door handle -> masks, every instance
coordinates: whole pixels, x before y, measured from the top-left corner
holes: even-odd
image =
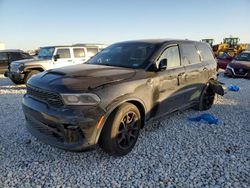
[[[204,67],[203,70],[206,71],[209,69],[206,67]]]
[[[181,83],[180,77],[182,77],[185,73],[186,72],[182,72],[178,74],[177,77],[177,85],[180,85]]]

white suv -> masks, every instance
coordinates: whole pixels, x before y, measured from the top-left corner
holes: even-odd
[[[52,46],[44,47],[40,48],[38,56],[36,59],[30,59],[26,60],[14,61],[10,64],[9,71],[7,74],[10,79],[16,84],[21,84],[26,83],[29,78],[33,75],[46,70],[78,64],[84,63],[93,56],[107,46],[103,44],[77,44],[70,46]]]

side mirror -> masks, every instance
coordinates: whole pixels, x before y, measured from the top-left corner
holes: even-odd
[[[61,55],[57,54],[53,56],[54,61],[58,61],[56,60],[60,58],[60,56]]]
[[[159,68],[158,68],[161,72],[161,70],[165,70],[167,67],[167,59],[162,59],[159,64]]]

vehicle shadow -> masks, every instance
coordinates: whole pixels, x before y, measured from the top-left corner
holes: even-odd
[[[16,85],[13,83],[12,82],[9,78],[7,78],[0,74],[0,90],[7,90],[3,93],[6,93],[6,91],[22,90],[26,89],[26,85],[24,84],[20,85]]]

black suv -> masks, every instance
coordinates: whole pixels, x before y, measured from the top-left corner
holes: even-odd
[[[6,73],[4,72],[8,71],[9,66],[12,61],[14,61],[24,59],[29,59],[33,57],[28,54],[20,50],[0,50],[0,73]]]
[[[63,68],[49,70],[32,77],[27,84],[27,92],[23,99],[23,108],[26,119],[26,124],[31,133],[45,142],[57,147],[73,151],[79,151],[91,148],[98,143],[107,152],[112,155],[124,155],[131,151],[137,140],[140,130],[149,122],[172,112],[190,107],[200,110],[207,110],[212,106],[216,92],[222,96],[225,92],[217,80],[216,63],[210,47],[206,43],[184,40],[141,40],[113,44],[96,55],[86,63]]]

